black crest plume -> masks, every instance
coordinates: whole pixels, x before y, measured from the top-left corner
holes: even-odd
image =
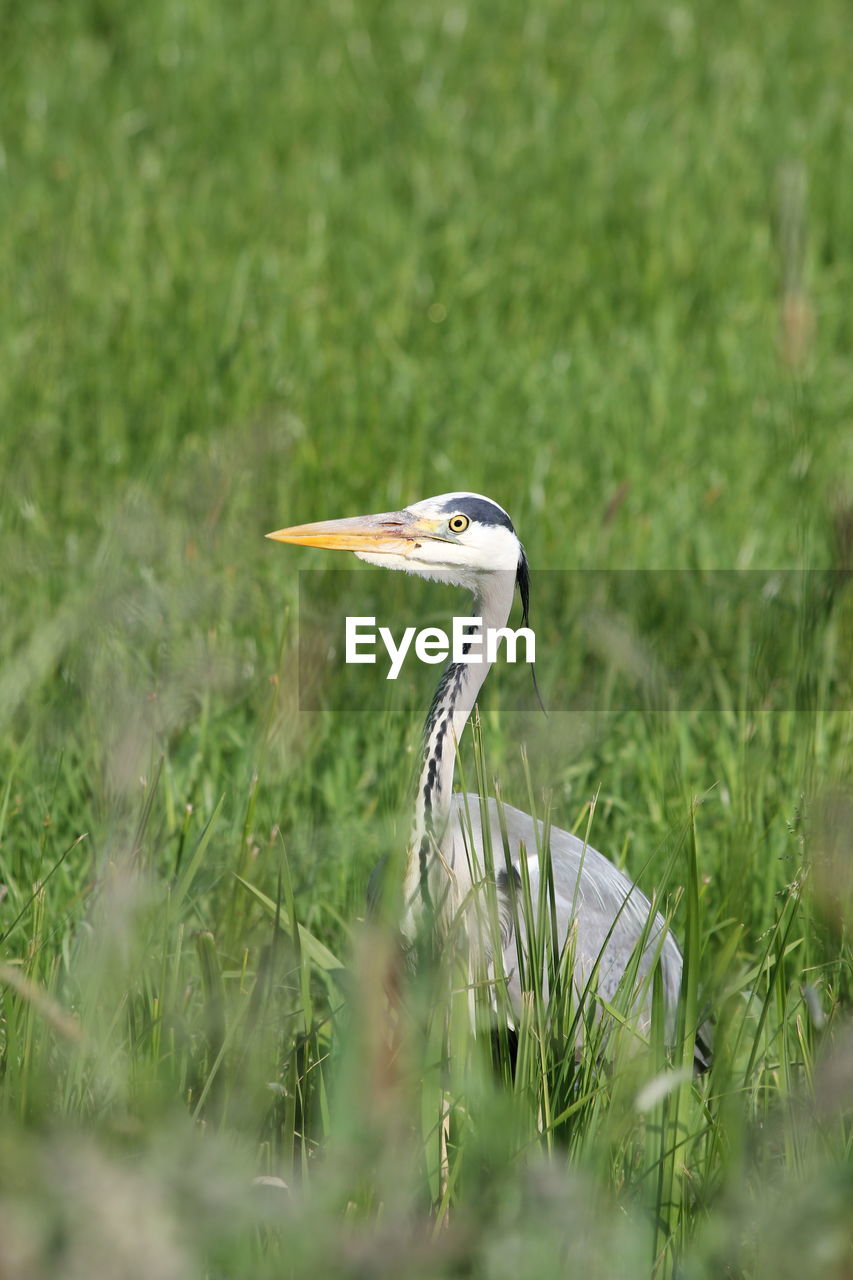
[[[521,547],[516,576],[516,582],[520,595],[522,607],[522,626],[529,626],[530,569],[523,547]],[[534,689],[541,709],[547,718],[547,713],[537,681],[534,664],[531,662],[530,666]]]

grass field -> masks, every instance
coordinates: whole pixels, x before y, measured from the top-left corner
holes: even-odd
[[[849,79],[850,12],[846,1],[697,4],[334,0],[316,5],[33,0],[0,13],[0,1005],[0,1276],[419,1277],[850,1277],[853,1264],[853,1043],[849,923],[853,897],[853,601],[844,575],[853,554],[853,107]],[[405,842],[410,775],[430,673],[370,686],[370,712],[345,701],[319,638],[310,691],[298,663],[299,592],[319,610],[387,589],[401,611],[417,586],[277,544],[262,535],[287,523],[380,510],[460,487],[486,493],[509,509],[528,551],[547,720],[533,709],[524,673],[498,668],[481,698],[479,747],[461,751],[466,780],[582,833],[659,895],[690,958],[689,999],[708,1001],[718,1029],[714,1069],[694,1083],[657,1028],[648,1050],[573,1060],[538,1000],[521,1030],[518,1071],[469,1036],[464,998],[423,976],[411,986],[392,1054],[381,992],[389,939],[358,927],[370,867]],[[655,702],[636,670],[652,653],[679,686],[671,701]],[[458,601],[440,589],[422,602],[442,622]]]

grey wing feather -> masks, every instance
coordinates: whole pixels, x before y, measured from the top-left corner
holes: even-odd
[[[574,984],[580,993],[599,962],[594,984],[600,998],[612,1000],[640,939],[647,936],[637,974],[638,987],[644,991],[635,1010],[647,1027],[651,1008],[651,984],[644,981],[659,953],[670,1034],[681,980],[682,958],[680,948],[658,912],[650,924],[652,906],[645,894],[607,858],[573,834],[553,826],[548,831],[560,945],[574,927]],[[515,870],[526,856],[533,904],[539,897],[539,848],[545,836],[543,824],[523,811],[488,798],[488,821],[495,868],[503,868],[506,854]],[[457,794],[453,797],[450,819],[443,843],[443,854],[464,891],[482,875],[484,842],[479,796]],[[517,957],[509,912],[500,909],[504,972],[508,975],[510,996],[516,1001],[521,993],[516,975]],[[504,869],[504,882],[498,878],[499,897],[512,889]]]

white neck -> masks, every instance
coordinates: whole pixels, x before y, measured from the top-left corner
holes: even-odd
[[[487,660],[484,637],[481,661],[450,663],[438,684],[425,724],[421,767],[419,773],[404,888],[405,914],[404,931],[408,934],[414,931],[416,915],[424,905],[428,910],[436,906],[431,900],[437,869],[444,869],[438,853],[449,816],[457,745],[491,665]],[[483,637],[488,629],[504,627],[511,611],[515,588],[515,572],[495,571],[483,576],[475,596],[474,616],[481,616]]]

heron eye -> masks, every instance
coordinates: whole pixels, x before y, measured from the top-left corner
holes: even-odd
[[[460,533],[465,531],[468,527],[470,523],[469,518],[461,514],[456,514],[449,519],[448,526],[453,533]]]

